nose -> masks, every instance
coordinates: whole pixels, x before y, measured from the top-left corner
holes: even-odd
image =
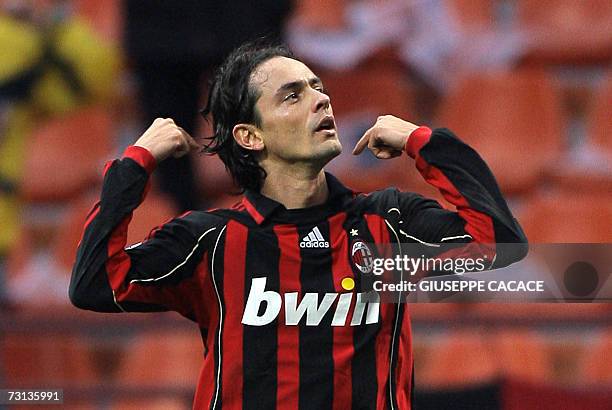
[[[323,110],[325,111],[329,109],[331,103],[330,102],[330,97],[326,94],[315,90],[316,94],[317,92],[315,108],[315,112],[320,112],[318,111]]]

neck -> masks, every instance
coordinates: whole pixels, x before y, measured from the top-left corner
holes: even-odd
[[[261,189],[261,194],[282,204],[288,209],[293,209],[304,208],[319,205],[325,203],[329,194],[327,185],[325,175],[322,169],[315,170],[293,169],[275,169],[275,167],[269,167],[266,169],[267,175]]]

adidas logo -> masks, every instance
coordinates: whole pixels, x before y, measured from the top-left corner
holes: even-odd
[[[301,240],[300,245],[301,248],[329,248],[329,242],[325,241],[318,227],[314,227],[307,236],[306,236]]]

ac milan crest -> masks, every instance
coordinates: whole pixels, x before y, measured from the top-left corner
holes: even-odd
[[[372,272],[373,266],[373,255],[367,244],[360,240],[357,240],[352,244],[351,253],[352,260],[356,267],[363,273],[368,273]]]

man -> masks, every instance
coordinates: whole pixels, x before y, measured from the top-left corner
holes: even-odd
[[[260,47],[247,44],[234,51],[219,69],[213,81],[205,114],[211,114],[215,133],[206,149],[219,155],[238,184],[246,190],[241,202],[231,209],[189,212],[154,230],[144,242],[126,248],[126,231],[132,212],[144,198],[149,177],[156,164],[171,156],[180,156],[198,147],[195,141],[170,119],[158,119],[121,158],[107,165],[101,199],[88,218],[72,276],[70,298],[77,307],[105,312],[174,310],[199,324],[207,350],[193,408],[330,409],[367,408],[410,409],[413,389],[410,323],[406,304],[377,304],[352,288],[360,289],[361,271],[354,260],[354,245],[408,242],[431,243],[449,241],[481,243],[496,267],[509,263],[523,255],[495,255],[495,242],[525,242],[525,238],[510,212],[489,170],[477,154],[446,130],[430,130],[391,116],[382,116],[357,144],[353,154],[360,154],[367,146],[378,158],[388,159],[408,152],[427,181],[440,189],[447,199],[457,207],[458,213],[442,210],[437,202],[391,188],[366,195],[353,193],[322,168],[341,151],[330,101],[320,80],[303,64],[282,47]]]

